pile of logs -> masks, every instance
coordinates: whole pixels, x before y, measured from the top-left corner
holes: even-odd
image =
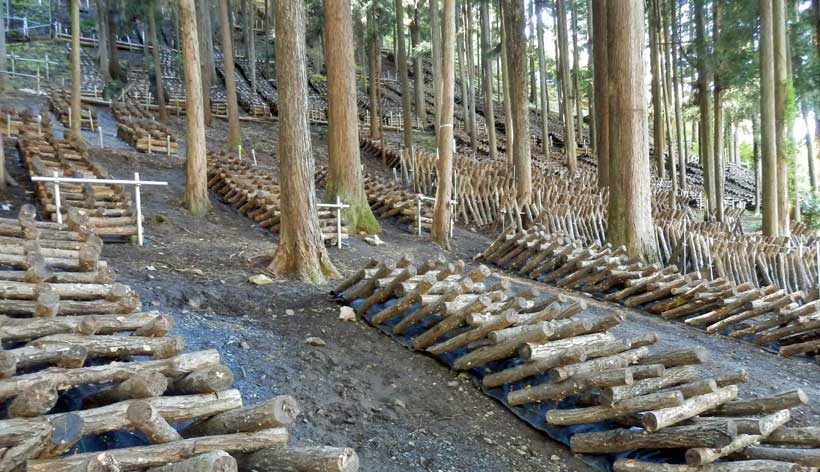
[[[105,83],[102,78],[97,67],[96,62],[93,57],[80,47],[81,83],[81,95],[88,98],[101,99],[105,88]],[[66,44],[66,54],[70,63],[70,56],[71,48],[70,44]]]
[[[27,109],[22,111],[14,109],[8,109],[0,107],[0,135],[11,137],[18,136],[23,134],[34,135],[42,135],[44,129],[49,131],[50,127],[50,115],[35,116],[32,111]]]
[[[239,103],[251,116],[261,118],[266,118],[271,116],[270,108],[260,96],[252,90],[248,82],[238,69],[234,68],[234,73],[236,85],[237,99]],[[216,69],[220,77],[225,78],[225,72],[221,54],[214,55],[217,60]]]
[[[413,348],[430,354],[457,371],[465,371],[489,394],[534,426],[570,446],[574,453],[603,455],[616,471],[730,471],[809,471],[820,465],[820,438],[815,427],[788,427],[791,409],[808,403],[805,393],[799,389],[768,397],[748,399],[739,396],[738,385],[748,381],[746,371],[715,373],[700,366],[709,360],[705,349],[665,350],[654,334],[632,337],[617,337],[611,330],[624,320],[619,313],[587,313],[585,302],[561,297],[544,296],[532,289],[511,291],[508,279],[495,280],[486,266],[468,268],[461,262],[450,264],[435,259],[416,266],[406,255],[398,261],[373,261],[341,283],[333,292],[339,301],[354,308],[368,322]]]
[[[231,155],[211,153],[208,157],[208,188],[219,196],[226,203],[257,223],[263,228],[275,233],[280,233],[280,188],[274,175],[267,170],[254,166]],[[318,216],[324,242],[329,245],[338,244],[337,237],[338,221],[335,210],[319,209]],[[349,235],[346,222],[341,220],[341,233],[342,241],[348,239]]]
[[[59,183],[60,211],[70,222],[80,217],[101,237],[133,238],[137,235],[137,216],[130,195],[123,186],[110,184],[93,184]],[[24,164],[27,168],[30,176],[61,177],[94,178],[111,179],[110,174],[101,166],[89,159],[87,149],[72,141],[57,139],[51,136],[30,136],[25,134],[18,139],[18,147]],[[57,221],[57,208],[53,183],[34,182],[35,194],[45,212],[53,221]]]
[[[60,89],[53,89],[49,91],[49,105],[50,109],[56,116],[59,121],[67,128],[71,128],[70,97],[70,92]],[[95,108],[81,108],[81,128],[83,129],[95,131],[98,125],[97,114]]]
[[[125,102],[114,102],[112,110],[117,122],[117,136],[134,147],[139,151],[146,153],[163,153],[167,155],[178,154],[178,144],[171,129],[167,126],[155,121],[152,115],[135,104],[127,101]]]
[[[747,340],[765,347],[778,349],[779,353],[786,356],[820,352],[820,302],[818,298],[816,278],[810,282],[812,289],[792,291],[767,284],[757,286],[749,282],[737,283],[732,281],[736,271],[748,270],[741,258],[727,259],[728,264],[717,263],[718,273],[681,272],[676,265],[647,264],[641,259],[627,257],[625,249],[597,244],[587,245],[574,241],[559,233],[550,233],[540,225],[525,231],[509,232],[496,239],[477,259],[525,277],[569,289],[582,291],[601,299],[637,308],[669,320],[680,320],[689,325],[699,327],[708,332]],[[693,249],[689,258],[704,257]],[[727,255],[741,250],[736,247],[726,251]]]
[[[352,449],[323,447],[289,447],[287,426],[301,413],[295,398],[285,395],[245,407],[240,392],[232,387],[234,376],[215,350],[183,353],[183,338],[167,335],[174,325],[172,317],[156,311],[142,311],[138,295],[128,287],[114,282],[113,270],[99,257],[102,242],[94,235],[55,227],[53,223],[36,222],[33,206],[23,206],[18,219],[0,219],[5,261],[0,272],[0,343],[0,401],[6,402],[0,421],[0,471],[56,472],[145,470],[171,472],[200,472],[237,471],[237,459],[244,470],[279,467],[275,470],[314,470],[311,464],[322,464],[329,471],[357,471],[358,458]],[[120,444],[109,434],[120,431],[139,431]]]

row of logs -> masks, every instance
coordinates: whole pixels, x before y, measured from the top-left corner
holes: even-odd
[[[141,152],[148,153],[162,153],[168,155],[176,155],[179,151],[179,146],[176,140],[175,133],[167,126],[156,121],[152,115],[135,104],[128,102],[114,102],[112,110],[117,122],[117,136]]]
[[[246,160],[241,160],[230,155],[211,153],[208,159],[208,188],[220,197],[223,201],[271,232],[278,233],[280,229],[280,189],[273,174],[266,170],[255,166]],[[337,244],[337,216],[334,209],[319,209],[318,216],[323,239],[326,244]],[[343,219],[341,235],[343,241],[350,237],[346,223]]]
[[[49,105],[50,109],[56,116],[58,120],[67,128],[71,128],[70,95],[68,91],[60,89],[53,89],[49,91]],[[97,114],[95,108],[81,108],[81,128],[87,130],[95,131],[99,124]]]
[[[244,404],[240,392],[232,387],[234,376],[215,350],[183,353],[184,339],[168,335],[174,325],[172,317],[155,311],[142,312],[138,296],[129,287],[115,283],[105,261],[99,261],[99,238],[53,227],[53,223],[36,222],[33,207],[26,205],[16,220],[0,220],[3,257],[20,254],[21,262],[0,271],[0,401],[6,405],[0,413],[0,472],[67,472],[148,470],[154,472],[221,472],[241,470],[335,471],[358,471],[358,459],[353,449],[317,446],[290,446],[287,428],[301,413],[295,398],[283,395],[249,406]],[[112,442],[101,437],[117,431],[136,431],[125,443]],[[83,261],[92,246],[96,262]]]
[[[675,265],[648,264],[637,258],[627,257],[625,249],[595,244],[585,245],[557,233],[550,233],[539,225],[528,230],[503,234],[490,245],[477,259],[522,276],[567,289],[583,291],[601,299],[637,308],[670,320],[679,320],[708,332],[748,340],[758,345],[777,348],[783,356],[820,352],[820,302],[815,291],[791,291],[771,285],[757,286],[749,282],[737,283],[720,273],[713,277],[701,272],[682,273]]]
[[[575,453],[608,454],[616,471],[808,471],[820,466],[820,435],[817,427],[788,427],[792,409],[807,404],[807,396],[799,389],[763,398],[739,398],[738,385],[748,381],[746,371],[716,373],[701,366],[709,360],[705,349],[664,350],[654,334],[621,338],[611,332],[624,318],[618,313],[587,312],[585,302],[561,296],[543,296],[537,289],[511,290],[509,279],[495,277],[486,266],[466,267],[462,262],[448,263],[439,258],[416,265],[407,255],[396,261],[372,261],[346,279],[332,292],[340,302],[352,306],[366,321],[451,365],[456,371],[469,371],[490,395],[501,395],[506,406],[520,415],[542,413],[541,428],[557,437],[570,437],[568,444]],[[629,458],[654,456],[654,463]]]

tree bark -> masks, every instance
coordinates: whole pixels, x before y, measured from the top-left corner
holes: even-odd
[[[573,86],[573,99],[575,104],[576,126],[577,140],[584,146],[583,127],[583,116],[582,103],[580,91],[580,55],[578,37],[578,24],[577,3],[572,1],[570,10],[572,25],[573,59],[573,68],[572,72]]]
[[[152,54],[155,77],[155,83],[157,91],[157,98],[159,110],[159,115],[161,123],[167,123],[168,119],[168,115],[165,103],[165,96],[162,77],[162,69],[160,59],[160,47],[158,39],[156,16],[156,8],[157,0],[149,0],[148,20],[150,32],[150,39],[152,47]]]
[[[108,9],[109,11],[109,0],[96,0],[97,12],[98,56],[99,71],[103,80],[107,82],[111,80],[110,67],[110,60],[109,31],[110,27]]]
[[[206,126],[210,127],[212,123],[212,117],[210,101],[210,87],[215,74],[215,68],[213,54],[214,45],[213,38],[213,32],[211,14],[211,0],[203,0],[197,6],[197,12],[200,19],[197,23],[198,28],[201,65],[202,91],[203,107]]]
[[[319,226],[314,183],[314,159],[311,147],[311,139],[307,113],[307,88],[304,2],[297,0],[279,0],[277,4],[276,24],[290,26],[281,30],[277,35],[276,48],[280,119],[278,153],[280,161],[281,219],[280,241],[269,268],[274,273],[317,284],[323,283],[326,277],[338,275],[323,244],[322,235]]]
[[[506,17],[507,19],[508,14],[505,7],[500,7],[499,9],[501,16],[501,43],[502,83],[504,103],[504,112],[505,124],[504,131],[506,139],[507,155],[507,163],[513,164],[515,137],[513,122],[513,109],[510,84],[511,80],[509,62],[509,30]],[[500,3],[505,0],[499,0]]]
[[[688,147],[686,147],[685,128],[685,124],[683,120],[681,106],[681,84],[678,54],[680,47],[680,38],[678,20],[678,9],[677,0],[669,0],[670,9],[669,14],[672,24],[672,45],[670,46],[672,58],[671,62],[675,115],[675,123],[677,139],[678,159],[678,169],[679,188],[684,191],[687,187],[687,183],[686,176]]]
[[[439,8],[439,0],[429,0],[430,29],[431,33],[433,85],[434,90],[435,118],[436,137],[438,138],[440,120],[440,111],[442,100],[442,83],[441,76],[442,72],[441,47],[441,32],[439,24],[440,17]]]
[[[409,79],[406,48],[404,20],[404,8],[402,0],[395,0],[396,26],[397,35],[396,37],[398,60],[398,69],[401,92],[401,98],[403,122],[403,139],[404,147],[409,153],[413,147],[413,117],[411,109],[411,99],[409,87]]]
[[[772,0],[759,0],[760,12],[761,34],[760,44],[761,88],[760,122],[761,128],[762,194],[763,219],[762,226],[762,233],[767,236],[778,236],[780,232],[779,222],[778,193],[777,147],[775,119],[775,108],[774,37]]]
[[[200,75],[201,69],[199,54],[199,42],[196,21],[196,12],[193,0],[179,0],[179,15],[180,35],[185,81],[185,91],[187,99],[186,120],[187,129],[186,138],[186,183],[184,199],[184,205],[195,217],[204,217],[210,208],[207,185],[207,166],[206,147],[201,79]]]
[[[650,22],[649,20],[650,64],[652,77],[651,84],[651,88],[653,115],[653,149],[656,162],[656,171],[658,176],[663,179],[667,177],[664,152],[666,145],[665,141],[664,122],[660,62],[660,47],[658,43],[658,30],[659,28],[658,19],[655,13],[655,3],[659,0],[651,0],[649,3],[650,12],[649,13]]]
[[[725,159],[724,152],[724,133],[725,125],[723,117],[722,94],[722,84],[719,73],[714,73],[714,87],[713,91],[714,99],[714,150],[713,152],[714,164],[713,170],[714,176],[716,215],[718,221],[723,222],[725,213],[724,192]],[[720,54],[720,2],[713,2],[713,41],[716,54]]]
[[[477,153],[478,138],[477,133],[476,101],[475,96],[475,69],[472,39],[473,20],[472,15],[472,10],[468,1],[463,1],[464,13],[464,40],[466,56],[465,64],[467,73],[466,75],[467,83],[467,112],[469,116],[470,126],[469,125],[471,144],[474,154]]]
[[[117,37],[116,32],[117,18],[120,14],[119,11],[122,6],[117,3],[113,3],[109,0],[108,7],[108,41],[107,45],[108,47],[110,60],[109,64],[110,78],[117,80],[123,80],[126,78],[126,74],[119,62],[118,57],[118,50],[116,45]]]
[[[370,139],[375,140],[381,139],[382,135],[380,102],[381,98],[381,37],[378,31],[378,3],[373,1],[368,17],[369,41],[369,100],[370,122]]]
[[[576,153],[577,149],[575,131],[575,126],[573,120],[574,108],[572,86],[570,75],[570,63],[566,11],[566,0],[556,0],[558,19],[558,38],[560,50],[560,74],[563,93],[564,149],[570,176],[573,176],[577,170],[577,162]]]
[[[482,81],[484,96],[484,115],[487,126],[489,151],[491,160],[496,160],[498,156],[496,131],[495,122],[494,103],[492,77],[492,69],[490,36],[489,1],[480,1],[480,8],[481,34],[481,46],[483,77]]]
[[[529,109],[527,97],[527,57],[525,28],[526,24],[524,0],[511,0],[504,3],[505,10],[504,17],[509,35],[507,42],[507,49],[511,102],[512,108],[513,140],[512,147],[508,146],[508,152],[512,152],[516,186],[516,196],[519,207],[531,202],[532,194],[531,160],[530,149],[529,118]]]
[[[431,231],[433,240],[445,247],[449,247],[449,234],[451,221],[451,209],[450,204],[452,197],[453,136],[454,95],[455,87],[455,73],[454,69],[456,34],[455,30],[456,14],[455,0],[444,0],[443,8],[442,67],[441,71],[442,89],[442,97],[438,139],[439,156],[437,169],[438,173],[438,184]]]
[[[70,114],[71,118],[71,127],[70,134],[73,139],[81,140],[81,74],[80,51],[80,23],[79,0],[71,0],[71,20],[72,24],[71,35],[71,106]]]
[[[608,42],[607,19],[607,0],[593,0],[592,5],[593,37],[594,83],[595,102],[597,121],[597,129],[595,146],[598,163],[598,188],[604,188],[609,185],[610,161],[609,124],[608,70],[608,55],[607,46]]]
[[[221,32],[222,36],[223,68],[224,68],[228,118],[228,139],[226,144],[227,150],[235,150],[241,143],[241,138],[239,120],[239,111],[237,97],[235,75],[233,39],[232,38],[232,27],[229,10],[228,0],[219,0]]]
[[[353,29],[350,0],[325,0],[324,7],[325,35],[334,40],[326,42],[325,53],[325,61],[327,68],[328,102],[328,180],[326,186],[326,200],[331,201],[338,197],[351,208],[344,210],[345,218],[352,230],[373,233],[380,231],[379,225],[370,208],[364,189],[360,158],[359,145]]]
[[[414,60],[414,78],[415,108],[417,117],[424,123],[427,119],[425,96],[425,86],[424,77],[423,58],[419,48],[421,39],[420,37],[419,13],[418,8],[414,8],[414,12],[413,21],[410,26],[411,42]]]
[[[248,3],[246,9],[247,17],[245,20],[245,37],[247,52],[248,68],[250,76],[249,79],[253,94],[257,94],[257,81],[256,58],[255,24],[256,14],[256,2],[252,0],[244,0]]]
[[[538,37],[538,59],[540,87],[541,123],[541,130],[542,148],[545,156],[549,156],[551,149],[551,140],[549,134],[549,114],[550,108],[549,103],[547,73],[546,67],[543,16],[544,13],[543,6],[540,2],[536,4],[536,33]]]
[[[630,0],[607,0],[607,31],[609,48],[608,71],[610,106],[610,180],[619,184],[611,189],[608,214],[609,240],[615,246],[625,246],[631,256],[644,256],[649,260],[657,260],[657,249],[651,210],[650,168],[649,164],[647,118],[644,71],[642,56],[644,33],[644,3]]]
[[[811,124],[809,120],[809,113],[808,106],[804,101],[801,105],[801,113],[806,127],[805,136],[810,185],[811,191],[815,192],[818,190],[818,186],[815,166],[814,147],[814,143],[811,134]]]
[[[707,216],[713,212],[716,207],[714,170],[713,141],[711,98],[710,88],[712,79],[707,56],[705,14],[705,0],[695,0],[696,45],[698,77],[697,84],[697,90],[700,118],[699,150],[704,173],[704,191],[706,198],[707,206],[706,210]]]
[[[779,235],[786,236],[790,234],[789,201],[788,187],[789,173],[788,165],[791,124],[790,126],[791,117],[786,116],[787,101],[793,100],[791,86],[787,64],[787,21],[784,0],[772,0],[773,24],[774,87],[775,103],[775,136],[777,152],[777,168],[778,192],[777,196],[779,227]]]
[[[5,20],[3,14],[0,14],[0,37],[0,92],[5,91],[7,80],[6,71],[7,73],[6,56]],[[8,14],[7,12],[3,12],[2,6],[0,6],[0,13]]]

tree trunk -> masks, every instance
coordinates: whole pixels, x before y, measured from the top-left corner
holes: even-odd
[[[212,118],[210,102],[210,85],[215,74],[214,70],[213,47],[213,34],[211,16],[211,4],[210,0],[200,1],[197,7],[197,13],[200,20],[197,22],[199,39],[199,48],[201,63],[202,95],[203,101],[203,107],[206,126],[210,127],[212,123]]]
[[[716,208],[715,189],[713,148],[713,133],[712,129],[713,121],[711,109],[711,95],[710,91],[711,75],[707,62],[705,11],[704,0],[695,0],[696,43],[698,76],[697,87],[698,101],[700,113],[699,140],[699,150],[704,173],[704,191],[707,205],[706,212],[708,218]]]
[[[464,1],[464,19],[465,23],[464,34],[467,58],[465,65],[467,69],[467,82],[468,92],[467,101],[470,124],[470,131],[471,145],[475,155],[477,151],[478,140],[477,131],[476,102],[475,95],[475,70],[472,39],[473,20],[469,1]]]
[[[165,103],[165,96],[162,78],[162,70],[160,58],[160,46],[158,40],[156,17],[156,6],[157,0],[150,0],[148,6],[149,10],[148,15],[148,19],[152,49],[153,66],[155,75],[155,84],[157,91],[157,98],[159,109],[159,115],[161,123],[167,123],[168,119],[168,115]]]
[[[549,134],[549,114],[550,108],[549,103],[547,74],[545,54],[545,43],[544,38],[543,15],[544,13],[543,6],[540,2],[536,5],[536,33],[538,37],[538,58],[540,86],[541,122],[541,134],[543,154],[548,158],[551,150],[551,140]]]
[[[525,31],[526,21],[524,5],[524,0],[511,0],[504,3],[505,11],[504,18],[509,35],[507,43],[510,79],[510,92],[512,108],[513,140],[512,148],[508,147],[508,152],[512,151],[516,185],[516,195],[519,207],[531,202],[532,190],[529,121],[529,110],[527,96],[527,45]]]
[[[373,2],[369,15],[368,25],[369,31],[369,99],[370,123],[370,139],[374,140],[378,140],[382,138],[381,113],[380,107],[381,95],[381,37],[378,32],[377,22],[378,20],[377,3]]]
[[[678,52],[680,47],[680,43],[678,19],[678,9],[677,0],[669,0],[670,7],[669,14],[672,21],[672,43],[671,47],[672,61],[671,65],[673,76],[673,85],[675,116],[675,127],[676,127],[679,168],[678,176],[680,189],[684,191],[687,187],[686,175],[688,147],[686,147],[685,124],[683,120],[681,106],[681,82],[679,74],[680,71],[678,57]]]
[[[71,109],[70,111],[71,123],[70,135],[72,139],[81,140],[81,92],[80,25],[79,0],[71,0],[71,52],[70,56],[71,66]]]
[[[344,210],[345,219],[353,230],[374,233],[379,231],[379,225],[371,210],[364,190],[359,149],[359,145],[353,29],[350,0],[325,0],[324,7],[325,34],[334,40],[326,42],[325,61],[327,69],[328,103],[328,181],[326,187],[326,199],[333,202],[337,196],[351,208]]]
[[[753,155],[755,166],[755,182],[756,186],[755,205],[755,213],[759,215],[761,208],[762,176],[762,166],[760,150],[760,134],[759,114],[756,110],[752,115]]]
[[[801,114],[806,127],[805,136],[807,155],[809,175],[810,188],[812,192],[816,192],[818,189],[817,179],[815,167],[814,144],[811,134],[811,124],[809,120],[809,111],[808,106],[804,101],[801,105]]]
[[[455,76],[454,70],[456,34],[455,28],[456,18],[455,0],[444,0],[443,16],[442,65],[441,74],[442,86],[441,119],[439,126],[438,146],[439,156],[437,167],[438,175],[438,182],[431,233],[432,239],[446,248],[449,248],[449,234],[451,221],[452,177],[453,153],[453,127]]]
[[[184,199],[184,206],[196,217],[204,217],[210,208],[207,185],[207,164],[202,93],[198,33],[196,23],[196,12],[194,0],[179,0],[179,11],[180,39],[182,48],[185,85],[185,91],[187,99],[186,114],[187,131],[186,136],[186,183]]]
[[[720,79],[720,75],[716,73],[714,76],[714,150],[713,152],[714,164],[713,172],[715,181],[714,185],[715,191],[716,216],[718,221],[723,222],[725,213],[724,192],[725,161],[724,148],[724,133],[725,125],[723,117],[722,92],[722,84]],[[720,23],[721,15],[719,6],[720,2],[713,2],[713,43],[716,51],[720,52]]]
[[[655,3],[659,0],[651,0],[649,3],[649,19],[650,65],[652,77],[651,84],[651,88],[653,116],[653,150],[656,163],[656,171],[658,176],[663,179],[667,176],[664,153],[666,145],[665,140],[664,119],[662,101],[662,92],[660,62],[660,47],[658,43],[658,19],[655,13]]]
[[[680,137],[672,126],[671,110],[673,98],[672,70],[673,66],[671,55],[671,41],[669,31],[670,25],[668,15],[664,14],[663,5],[663,0],[656,0],[653,6],[659,28],[658,41],[661,46],[663,60],[661,64],[663,70],[664,112],[664,128],[666,129],[667,149],[670,167],[670,178],[672,185],[672,196],[671,203],[673,207],[677,207],[678,183],[677,175],[679,171],[676,156],[678,152],[675,144],[680,142]]]
[[[785,236],[790,235],[789,220],[789,208],[788,167],[789,147],[791,143],[789,117],[786,116],[786,108],[791,86],[787,68],[787,23],[784,0],[772,0],[773,24],[773,40],[775,99],[775,135],[777,151],[778,210],[779,226],[779,234]]]
[[[297,0],[278,0],[276,23],[287,27],[278,32],[276,44],[277,70],[277,83],[279,91],[279,140],[277,152],[280,160],[281,220],[280,240],[269,269],[278,275],[292,277],[311,283],[322,284],[326,277],[338,275],[324,246],[318,220],[314,182],[314,161],[308,117],[304,2]]]
[[[464,41],[464,33],[457,33],[456,40],[456,52],[458,60],[458,76],[461,89],[461,94],[462,116],[466,132],[471,135],[473,125],[469,108],[469,101],[468,97],[469,89],[465,73],[466,63]],[[460,14],[459,6],[457,3],[457,11],[456,24],[457,30],[464,30],[463,15]]]
[[[775,108],[774,35],[772,0],[759,0],[760,9],[761,37],[760,41],[761,89],[760,121],[761,129],[762,193],[763,220],[762,225],[762,233],[767,236],[776,236],[780,234],[778,199],[777,143],[776,139]]]
[[[440,115],[440,111],[442,99],[442,91],[441,70],[442,66],[441,53],[441,33],[439,23],[440,18],[439,7],[439,0],[429,0],[430,29],[431,33],[433,85],[435,112],[435,130],[437,138],[439,133]]]
[[[0,31],[0,92],[5,91],[7,79],[6,74],[7,70],[6,59],[6,44],[5,23],[4,14],[8,16],[8,13],[3,11],[2,5],[0,8]]]
[[[538,100],[536,73],[534,58],[528,54],[529,58],[529,92],[528,105],[531,103],[537,106]],[[529,24],[527,26],[530,36],[532,36],[536,28],[535,7],[535,0],[529,0],[529,14],[527,20]],[[531,46],[529,43],[530,38],[528,38],[528,43],[527,45],[528,51]]]
[[[4,147],[3,136],[2,132],[0,132],[0,194],[5,195],[7,190],[6,172],[5,153]],[[0,14],[0,23],[4,23],[2,16]]]
[[[595,146],[598,163],[598,188],[606,188],[609,184],[610,162],[609,121],[608,72],[608,57],[607,4],[608,0],[593,0],[592,4],[593,38],[594,82],[595,104],[595,114],[597,118],[597,129]]]
[[[657,248],[652,217],[646,100],[645,93],[645,74],[642,56],[644,36],[644,4],[633,0],[607,0],[607,29],[609,48],[609,64],[610,131],[611,181],[619,184],[611,187],[608,214],[608,240],[616,247],[624,245],[631,256],[643,256],[652,261],[657,260]]]
[[[490,33],[489,2],[483,0],[480,4],[481,38],[481,44],[483,77],[482,81],[484,96],[484,115],[487,126],[488,142],[491,160],[496,160],[498,156],[497,149],[497,143],[495,122],[493,88],[492,77],[492,61],[490,60],[492,47],[490,43]]]
[[[396,28],[397,34],[396,38],[398,58],[398,68],[401,91],[401,98],[403,121],[403,138],[404,146],[407,152],[411,152],[413,145],[413,116],[411,110],[411,99],[409,87],[409,78],[407,60],[404,25],[403,23],[404,15],[404,9],[402,0],[395,0],[396,18]]]
[[[255,32],[256,4],[254,0],[243,0],[247,2],[245,25],[245,37],[247,52],[248,68],[250,77],[249,78],[253,94],[257,94],[257,82]]]
[[[570,75],[570,70],[566,8],[566,0],[556,0],[558,15],[558,38],[560,50],[560,67],[561,83],[563,92],[564,136],[564,149],[570,176],[574,176],[577,170],[577,160],[576,155],[577,149],[573,117],[574,110],[572,86]]]
[[[417,117],[423,122],[427,122],[427,112],[425,98],[425,84],[424,77],[423,56],[419,49],[421,40],[420,37],[419,12],[415,7],[413,21],[410,26],[411,42],[413,50],[414,64],[414,76],[415,108]]]
[[[596,109],[595,100],[594,83],[594,73],[593,46],[594,36],[592,14],[592,0],[587,0],[587,41],[586,48],[588,68],[590,75],[590,86],[587,98],[588,98],[589,132],[589,153],[594,156],[596,152],[595,144],[598,125],[594,110]]]
[[[108,9],[108,47],[110,60],[109,65],[110,77],[114,80],[126,80],[126,74],[119,62],[118,57],[119,53],[116,45],[117,37],[117,18],[120,14],[120,7],[123,6],[109,0]]]
[[[577,3],[572,1],[571,6],[572,35],[573,49],[573,67],[572,71],[573,87],[573,100],[575,104],[577,142],[581,143],[582,147],[586,147],[584,143],[583,126],[583,115],[580,91],[580,55],[578,37]]]
[[[504,105],[504,111],[505,127],[504,131],[506,139],[507,157],[507,162],[512,165],[514,157],[513,149],[515,142],[515,135],[513,127],[513,108],[511,94],[510,82],[511,82],[508,51],[509,47],[509,31],[507,23],[507,18],[508,14],[505,7],[499,7],[501,18],[501,44],[502,82]],[[505,0],[498,0],[502,2]]]
[[[97,49],[99,70],[102,78],[105,82],[111,81],[110,66],[109,28],[110,30],[108,10],[108,4],[109,0],[96,0],[97,14],[97,25],[98,45]]]
[[[228,117],[228,139],[226,145],[227,150],[235,150],[241,143],[241,138],[239,120],[239,111],[237,97],[234,67],[234,52],[232,34],[232,25],[229,10],[228,0],[218,0],[219,4],[222,39],[223,65],[225,77],[226,94]]]

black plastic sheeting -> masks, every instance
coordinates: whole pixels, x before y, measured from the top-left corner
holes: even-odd
[[[612,430],[621,426],[609,421],[571,426],[557,426],[546,423],[546,413],[553,409],[566,409],[576,407],[576,397],[570,397],[559,402],[551,401],[514,406],[509,405],[506,400],[508,392],[528,386],[549,381],[549,374],[542,374],[496,388],[488,389],[483,386],[482,379],[486,375],[518,365],[523,361],[518,357],[494,362],[472,369],[467,372],[472,380],[484,393],[498,401],[520,418],[535,428],[545,433],[551,438],[569,447],[571,436],[577,433]],[[660,462],[681,463],[683,458],[681,451],[669,450],[652,450],[642,449],[614,454],[590,455],[580,455],[581,459],[598,470],[605,472],[611,472],[614,461],[619,458],[624,457],[652,462]],[[395,317],[380,325],[373,325],[406,347],[412,349],[412,339],[426,330],[429,322],[435,318],[435,313],[415,324],[402,335],[393,334],[392,329],[406,315],[419,308],[419,305],[413,305],[400,316]],[[468,352],[465,346],[433,357],[450,367],[460,357]],[[399,301],[394,298],[382,304],[373,306],[362,316],[370,323],[374,315]],[[357,299],[350,304],[354,309],[363,303],[365,299]],[[339,297],[345,296],[343,292],[333,294]]]

